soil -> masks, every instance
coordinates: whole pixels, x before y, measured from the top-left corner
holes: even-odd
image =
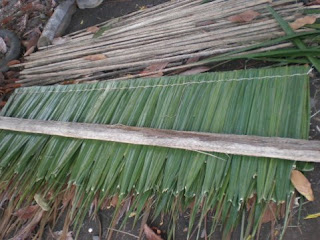
[[[91,9],[82,9],[84,10],[78,9],[77,11],[73,16],[70,24],[65,33],[70,33],[77,30],[84,29],[93,25],[109,20],[113,18],[119,17],[138,10],[142,8],[148,8],[167,1],[169,0],[105,0],[102,4],[95,8]]]

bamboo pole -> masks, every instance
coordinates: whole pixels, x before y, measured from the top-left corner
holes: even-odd
[[[0,129],[35,134],[42,134],[82,139],[89,139],[150,146],[154,146],[195,151],[217,152],[222,153],[237,155],[285,159],[295,161],[316,162],[320,162],[320,142],[297,139],[240,135],[222,134],[195,132],[167,130],[135,127],[120,125],[108,125],[68,122],[48,121],[24,119],[5,117],[0,117]]]
[[[179,68],[178,63],[182,65],[191,57],[207,58],[205,57],[216,56],[259,43],[285,34],[280,28],[269,12],[265,8],[270,3],[286,21],[292,21],[300,16],[303,9],[302,4],[292,0],[280,0],[272,3],[268,0],[251,1],[247,0],[231,1],[216,0],[202,5],[200,0],[195,1],[187,0],[181,1],[175,1],[143,11],[139,11],[120,18],[108,21],[98,26],[112,25],[111,29],[107,30],[98,38],[92,38],[93,34],[83,30],[67,36],[69,40],[64,44],[47,48],[26,57],[27,62],[13,66],[25,68],[20,72],[20,80],[17,82],[23,86],[44,85],[58,83],[63,81],[74,80],[80,82],[98,79],[105,80],[117,79],[115,80],[127,79],[128,69],[142,70],[148,65],[163,62],[168,62],[176,65],[172,67],[170,63],[162,72],[170,73],[171,69]],[[258,11],[261,16],[249,23],[232,23],[228,17],[242,12],[249,9]],[[96,61],[89,61],[83,57],[95,54],[104,54],[107,59]],[[272,49],[281,49],[289,43],[275,44]],[[259,52],[259,48],[250,52]],[[132,74],[139,75],[139,71]]]

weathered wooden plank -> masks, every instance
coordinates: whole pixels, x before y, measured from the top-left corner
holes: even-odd
[[[134,127],[119,125],[109,125],[51,121],[34,120],[5,117],[0,117],[0,129],[14,131],[38,134],[42,134],[83,139],[90,139],[142,145],[155,146],[190,150],[195,151],[203,151],[262,157],[279,158],[284,159],[311,162],[320,162],[320,141],[312,141],[296,139],[270,137],[265,137],[241,135],[219,134],[196,132],[167,130],[146,128]]]

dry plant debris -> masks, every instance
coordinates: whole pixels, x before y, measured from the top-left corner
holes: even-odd
[[[310,36],[311,39],[316,33],[308,28],[298,29],[295,35],[287,36],[267,8],[270,4],[286,22],[290,22],[305,16],[304,11],[311,7],[304,6],[301,2],[281,0],[272,3],[268,0],[258,2],[249,0],[212,1],[204,4],[202,0],[172,1],[99,24],[90,28],[69,34],[65,43],[43,49],[26,57],[26,61],[18,66],[23,67],[19,83],[24,86],[45,85],[60,83],[71,80],[75,83],[100,80],[121,80],[146,76],[157,76],[175,74],[182,72],[195,67],[213,65],[217,62],[229,61],[231,59],[252,58],[270,62],[272,52],[274,61],[285,63],[297,63],[304,64],[310,62],[303,57],[311,54],[309,49],[301,50],[294,47],[291,40],[294,38]],[[98,61],[86,62],[84,55],[107,54],[108,58]],[[168,62],[167,66],[153,72],[144,73],[145,69],[155,64]],[[197,57],[198,61],[191,64],[187,62]],[[312,54],[316,54],[319,50],[312,50]],[[188,69],[184,67],[188,63]]]
[[[237,15],[232,16],[228,18],[229,21],[234,22],[243,23],[250,22],[256,18],[256,17],[260,15],[261,14],[257,12],[252,10],[248,10],[244,12]]]
[[[294,30],[296,30],[308,24],[312,24],[315,23],[315,22],[317,18],[316,16],[304,16],[306,17],[296,19],[293,23],[290,23],[291,28]]]
[[[291,177],[291,181],[296,190],[301,194],[306,197],[306,199],[310,201],[314,201],[314,197],[313,192],[311,187],[311,183],[308,180],[300,171],[296,170],[292,170]]]

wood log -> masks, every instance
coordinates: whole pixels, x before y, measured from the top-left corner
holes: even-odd
[[[158,129],[135,127],[119,125],[109,125],[51,121],[35,120],[4,117],[0,117],[0,129],[14,131],[36,134],[42,134],[82,139],[89,139],[107,141],[140,145],[155,146],[188,150],[193,151],[198,151],[215,152],[238,155],[275,158],[297,161],[316,162],[320,162],[320,142],[297,139],[240,135],[222,134]]]

